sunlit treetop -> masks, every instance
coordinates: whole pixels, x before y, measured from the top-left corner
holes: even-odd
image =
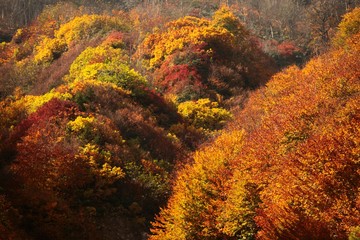
[[[224,6],[214,13],[213,17],[212,24],[217,27],[221,27],[226,29],[232,33],[237,35],[240,34],[244,34],[245,30],[243,26],[239,20],[230,9],[229,7]]]
[[[347,39],[348,39],[353,35],[360,32],[360,8],[355,8],[355,9],[348,13],[343,16],[343,19],[339,25],[338,30],[338,32],[334,40],[335,44],[343,45]]]
[[[68,45],[73,41],[75,41],[92,38],[98,34],[99,35],[115,30],[124,31],[128,29],[128,25],[124,23],[122,19],[114,17],[102,15],[84,15],[80,17],[76,17],[72,20],[67,23],[63,24],[55,34],[55,37],[59,38],[63,38]]]
[[[70,68],[69,74],[66,78],[68,82],[91,80],[96,80],[104,82],[114,83],[120,87],[135,92],[140,88],[146,85],[146,79],[128,65],[127,61],[127,57],[120,48],[113,48],[114,41],[109,46],[107,43],[94,48],[90,47],[85,50],[75,59]]]
[[[143,55],[145,59],[149,59],[149,65],[150,69],[158,67],[165,58],[176,50],[180,50],[190,45],[200,45],[207,46],[208,49],[219,47],[219,44],[228,46],[235,42],[240,33],[246,35],[248,34],[244,31],[240,22],[229,9],[224,7],[216,12],[212,20],[198,18],[187,16],[171,22],[167,24],[167,28],[164,32],[151,34],[144,41],[140,47],[141,52],[137,52]],[[220,51],[222,49],[214,49]]]
[[[73,45],[83,40],[91,40],[95,38],[100,37],[112,32],[108,38],[108,44],[112,45],[115,47],[122,47],[121,31],[127,31],[129,28],[128,24],[125,24],[121,18],[103,15],[83,15],[76,17],[70,21],[60,25],[59,29],[55,31],[55,36],[43,35],[38,36],[39,42],[35,48],[34,54],[35,52],[34,60],[36,64],[45,63],[50,63],[58,58]]]
[[[329,53],[312,60],[303,69],[293,66],[273,76],[266,86],[252,93],[244,109],[236,114],[230,127],[233,131],[245,129],[243,142],[236,142],[229,136],[223,135],[228,142],[220,147],[216,141],[195,153],[193,163],[180,171],[174,185],[174,190],[167,207],[163,209],[153,224],[151,239],[330,239],[335,237],[339,239],[352,239],[359,231],[360,177],[359,162],[360,150],[359,133],[360,109],[359,104],[360,34],[354,32],[346,41],[345,47],[332,49]],[[199,100],[197,105],[192,102],[184,102],[179,105],[180,114],[202,120],[211,113]],[[226,162],[222,161],[222,155],[235,147],[242,148],[233,156],[225,156]],[[194,105],[201,109],[195,111]],[[205,160],[200,162],[200,156]]]

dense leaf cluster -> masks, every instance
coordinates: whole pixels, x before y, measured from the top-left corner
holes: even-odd
[[[96,11],[90,6],[110,6],[104,1],[93,1],[82,7],[66,2],[47,7],[30,25],[18,30],[11,41],[0,45],[0,239],[142,239],[151,230],[150,239],[344,239],[356,239],[359,232],[359,83],[359,9],[347,14],[340,25],[331,51],[310,61],[303,69],[293,66],[271,77],[275,72],[274,61],[292,62],[298,48],[295,42],[285,41],[271,45],[274,59],[263,53],[264,42],[247,31],[239,17],[249,9],[234,9],[224,6],[215,11],[216,5],[202,1],[191,1],[191,15],[173,19],[155,7],[164,4],[173,9],[174,1],[159,3],[147,1],[148,9],[138,8],[126,12],[103,8],[104,12]],[[186,12],[185,5],[189,1],[181,1],[181,11]],[[132,7],[140,3],[128,1]]]
[[[344,38],[345,44],[341,47],[335,47],[328,53],[311,61],[302,69],[293,66],[273,76],[266,86],[251,95],[245,108],[234,116],[235,121],[231,123],[228,130],[224,132],[209,146],[203,147],[193,155],[193,162],[185,166],[178,174],[173,193],[167,205],[153,223],[151,239],[348,239],[359,239],[360,162],[359,121],[360,59],[359,30]],[[350,21],[349,16],[357,15],[351,19],[357,22],[358,10],[346,15],[339,33],[344,31],[342,27],[356,25]]]

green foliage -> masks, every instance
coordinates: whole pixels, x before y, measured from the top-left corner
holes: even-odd
[[[143,194],[148,198],[155,199],[153,200],[159,201],[163,200],[167,198],[170,192],[170,177],[168,173],[164,171],[161,167],[157,165],[157,161],[151,161],[143,159],[140,165],[133,162],[126,163],[124,168],[127,173],[129,178],[133,179],[133,184],[140,188]]]
[[[20,201],[16,204],[21,210],[25,221],[33,220],[36,224],[33,229],[42,233],[42,236],[48,236],[55,239],[75,239],[74,234],[84,236],[78,228],[81,226],[91,232],[92,227],[89,221],[85,220],[80,216],[91,219],[95,211],[87,212],[87,209],[96,209],[96,203],[107,200],[116,193],[117,189],[114,185],[118,184],[125,176],[121,166],[121,161],[118,157],[123,149],[120,135],[108,119],[98,116],[96,120],[86,116],[80,117],[75,105],[71,103],[54,99],[45,104],[17,127],[15,131],[21,131],[21,142],[16,147],[16,163],[11,163],[11,172],[20,182],[23,188],[17,191]],[[23,210],[25,205],[40,214],[36,216]],[[101,135],[101,141],[92,141],[94,135]],[[85,129],[90,133],[91,139],[83,137]],[[70,227],[72,229],[77,229],[75,233],[64,230]],[[48,224],[49,220],[55,224]],[[79,216],[80,211],[83,215]]]
[[[198,128],[203,128],[209,130],[216,130],[221,128],[226,122],[228,120],[232,118],[232,114],[225,109],[219,107],[217,102],[213,102],[208,99],[200,99],[196,101],[189,101],[178,104],[178,110],[179,114],[183,116],[186,119],[193,125]]]
[[[174,106],[169,104],[157,90],[150,88],[145,77],[130,66],[137,61],[126,54],[135,49],[140,41],[136,32],[123,33],[130,30],[119,12],[117,17],[101,15],[86,15],[76,18],[83,10],[64,4],[47,9],[32,26],[19,32],[12,43],[2,45],[1,60],[10,67],[9,79],[22,87],[25,93],[16,93],[0,103],[0,167],[5,166],[11,177],[5,189],[16,189],[10,198],[21,214],[26,233],[53,239],[95,239],[109,228],[102,219],[108,217],[116,223],[135,217],[137,226],[143,227],[167,200],[172,188],[172,172],[185,156],[203,142],[207,132],[220,129],[231,116],[229,112],[219,107],[217,103],[201,99],[198,103],[201,109],[184,107],[184,117],[189,111],[194,113],[184,121]],[[187,17],[168,25],[174,32],[174,44],[167,39],[168,51],[164,56],[173,55],[169,62],[170,72],[164,70],[164,89],[174,82],[179,82],[179,100],[199,99],[202,87],[201,78],[206,78],[213,51],[207,46],[207,42],[229,44],[232,36],[227,30],[212,26],[209,20]],[[67,5],[70,11],[59,15]],[[53,84],[59,87],[46,92]],[[152,79],[151,72],[142,71],[147,75]],[[118,215],[109,214],[115,208]],[[182,36],[178,42],[175,36]],[[187,83],[193,84],[188,89]],[[7,57],[14,54],[16,58]]]
[[[104,47],[103,45],[93,48],[89,47],[80,54],[72,64],[70,68],[70,73],[67,77],[68,82],[74,82],[90,80],[95,80],[109,83],[113,83],[122,88],[127,90],[131,90],[134,94],[139,93],[146,85],[146,79],[133,69],[126,63],[126,56],[121,49],[105,45]]]

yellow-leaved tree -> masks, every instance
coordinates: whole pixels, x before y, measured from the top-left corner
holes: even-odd
[[[205,239],[230,238],[241,234],[243,236],[254,236],[256,227],[253,220],[255,212],[256,200],[254,189],[247,183],[247,176],[243,175],[243,180],[237,183],[236,188],[231,188],[233,184],[232,180],[232,175],[234,170],[231,163],[242,149],[244,136],[244,131],[233,131],[224,133],[215,140],[212,144],[197,151],[193,156],[193,163],[186,165],[178,174],[174,188],[174,193],[170,199],[166,208],[162,209],[159,215],[153,224],[151,240],[164,239],[177,239],[181,240],[190,239]],[[231,208],[230,203],[237,206]],[[225,204],[227,200],[230,204]]]

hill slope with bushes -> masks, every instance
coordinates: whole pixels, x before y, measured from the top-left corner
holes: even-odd
[[[176,172],[187,160],[189,155],[200,145],[217,134],[233,116],[229,109],[239,107],[248,92],[264,84],[274,71],[273,62],[254,42],[256,38],[249,33],[231,11],[225,7],[216,12],[212,19],[186,17],[170,22],[165,26],[141,38],[133,14],[122,12],[110,14],[93,14],[69,4],[63,3],[47,9],[29,26],[18,30],[12,41],[1,45],[2,50],[0,58],[1,86],[0,118],[1,212],[0,237],[14,239],[117,239],[121,237],[129,239],[140,239],[148,230],[150,222],[161,206],[165,205],[172,191],[172,183]],[[70,11],[61,13],[65,7]]]
[[[276,74],[279,57],[265,53],[264,41],[250,32],[239,19],[239,11],[225,6],[202,14],[192,10],[190,15],[184,16],[177,12],[176,19],[159,14],[158,3],[149,9],[133,8],[128,11],[112,9],[106,3],[102,11],[93,8],[92,4],[81,6],[66,1],[45,8],[31,23],[16,31],[11,41],[0,44],[0,239],[296,239],[358,239],[360,230],[359,107],[360,50],[359,45],[359,8],[345,15],[334,36],[331,49],[322,55],[312,59],[303,67],[291,66]],[[285,44],[282,48],[284,55],[281,61],[296,62],[293,58],[294,48]],[[167,4],[169,12],[174,5],[170,0]]]
[[[174,185],[173,192],[167,205],[153,223],[151,239],[355,239],[359,239],[360,181],[360,127],[360,116],[359,101],[360,80],[359,9],[344,16],[332,51],[313,59],[302,69],[291,67],[273,76],[266,86],[251,94],[245,108],[234,116],[234,120],[222,134],[212,143],[196,151],[192,158],[193,162],[186,165],[179,173]]]

